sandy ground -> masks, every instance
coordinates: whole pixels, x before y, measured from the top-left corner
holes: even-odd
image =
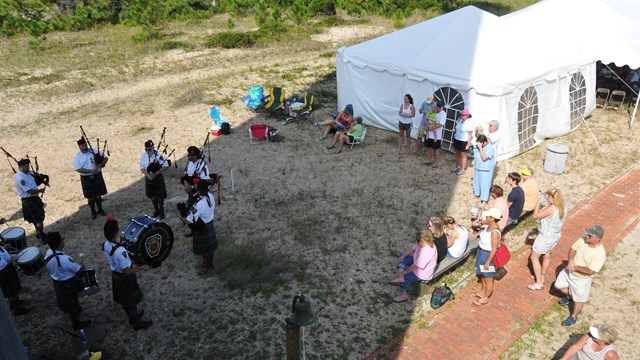
[[[290,314],[292,297],[303,292],[311,302],[319,321],[305,331],[306,357],[360,359],[404,331],[407,325],[429,311],[426,297],[397,306],[389,301],[394,292],[385,282],[393,273],[393,253],[409,248],[417,231],[424,227],[429,216],[451,214],[466,224],[470,205],[477,203],[471,192],[471,172],[458,178],[450,172],[450,165],[427,169],[415,154],[395,155],[396,134],[370,128],[365,143],[337,156],[325,149],[329,142],[318,141],[320,130],[307,124],[282,126],[279,121],[249,112],[239,100],[251,84],[282,84],[290,93],[301,93],[311,82],[318,97],[317,120],[336,108],[334,59],[323,55],[346,43],[359,41],[363,31],[332,31],[305,45],[309,49],[287,47],[262,49],[258,57],[249,50],[205,50],[182,55],[180,50],[150,55],[150,59],[172,71],[130,75],[131,79],[77,92],[65,86],[65,81],[7,88],[0,91],[2,105],[1,143],[16,156],[37,155],[43,172],[52,176],[52,186],[43,197],[47,205],[46,231],[60,231],[66,238],[70,255],[85,254],[84,262],[98,272],[101,291],[85,300],[83,316],[93,320],[92,332],[106,334],[104,340],[91,342],[91,348],[104,350],[113,359],[191,358],[196,359],[266,359],[285,357],[285,318]],[[223,173],[222,205],[216,208],[216,227],[221,248],[216,255],[217,270],[213,277],[197,277],[190,239],[182,237],[186,230],[171,210],[166,221],[177,235],[172,253],[161,267],[138,276],[145,298],[142,307],[155,326],[134,333],[120,307],[112,302],[109,268],[100,252],[102,220],[91,220],[72,162],[81,124],[92,139],[108,140],[112,155],[104,174],[109,191],[104,208],[125,225],[129,219],[152,212],[137,165],[146,139],[157,139],[166,126],[168,143],[177,149],[179,168],[167,173],[169,210],[186,197],[177,184],[187,145],[201,145],[210,124],[207,101],[227,97],[234,101],[221,107],[222,115],[233,122],[234,134],[212,140],[211,168]],[[497,183],[503,184],[504,174],[526,164],[533,166],[542,189],[557,187],[563,190],[570,206],[580,202],[638,160],[636,148],[637,128],[628,130],[626,113],[597,110],[588,123],[602,145],[596,146],[585,125],[566,137],[551,140],[569,145],[571,151],[564,175],[552,175],[542,172],[546,144],[499,165]],[[32,354],[45,359],[69,359],[78,351],[58,326],[70,328],[70,321],[56,307],[53,288],[47,274],[20,278],[30,290],[23,295],[35,311],[14,321]],[[36,246],[32,226],[22,221],[11,170],[8,165],[0,167],[0,215],[11,219],[10,225],[27,229],[29,246]],[[283,143],[249,144],[247,125],[261,122],[277,127],[286,138]],[[637,321],[637,304],[614,298],[615,308],[628,307]],[[525,229],[518,230],[508,240],[511,247],[521,246]],[[369,37],[392,28],[362,26]],[[197,89],[204,98],[185,102],[183,95]],[[629,250],[616,256],[632,262],[638,250]],[[454,280],[463,277],[469,269],[463,268],[451,275]],[[568,337],[557,332],[552,337],[562,344]],[[278,64],[261,72],[251,71],[266,64]],[[637,289],[627,284],[630,297],[637,298]],[[452,154],[443,155],[446,164],[453,162]],[[296,72],[299,76],[290,81],[287,72]],[[170,68],[176,61],[186,66]]]

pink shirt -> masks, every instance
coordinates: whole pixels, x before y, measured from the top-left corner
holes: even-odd
[[[417,244],[413,245],[414,254],[413,252],[414,264],[416,267],[413,271],[417,277],[423,280],[431,280],[435,271],[435,268],[437,264],[437,250],[435,246],[429,247],[427,244],[424,248]]]
[[[509,209],[507,200],[503,197],[500,197],[493,200],[493,205],[491,206],[500,210],[502,216],[498,224],[500,231],[503,231],[506,225],[508,218]]]

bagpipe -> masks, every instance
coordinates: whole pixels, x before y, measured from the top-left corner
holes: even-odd
[[[203,161],[200,169],[196,168],[192,177],[187,174],[189,162],[185,165],[184,171],[184,175],[180,179],[180,183],[183,184],[187,183],[192,186],[195,186],[200,181],[199,172],[204,169],[205,173],[207,171],[205,166],[204,159],[204,150],[208,148],[208,162],[211,163],[210,134],[209,131],[201,149],[199,149],[199,154],[198,160],[202,159]],[[217,180],[217,174],[212,174],[209,181],[210,185],[215,183]]]
[[[80,126],[81,134],[82,138],[86,141],[88,148],[93,155],[94,159],[96,165],[103,163],[104,159],[103,155],[106,151],[107,156],[110,156],[110,152],[107,144],[107,140],[104,140],[103,145],[103,150],[100,149],[100,142],[99,138],[96,139],[97,143],[97,152],[94,152],[93,148],[90,142],[89,138],[86,134],[82,126]]]
[[[154,161],[149,163],[146,170],[150,173],[157,173],[166,163],[170,168],[172,164],[170,157],[173,155],[174,159],[173,163],[176,169],[178,167],[177,162],[175,159],[175,148],[169,152],[168,150],[169,146],[166,141],[166,127],[164,127],[159,141],[153,153],[161,154],[161,162]],[[162,151],[159,150],[164,147]]]
[[[205,232],[207,228],[206,224],[204,222],[200,217],[198,220],[192,223],[188,224],[189,228],[194,231],[199,232]],[[179,212],[182,217],[186,218],[193,207],[188,207],[186,203],[182,202],[177,204],[177,208]],[[196,194],[194,198],[194,205],[198,203],[201,199],[200,195]]]
[[[34,162],[31,162],[31,158],[27,154],[26,158],[29,159],[31,174],[34,178],[35,182],[37,186],[44,185],[47,187],[50,187],[50,179],[49,175],[45,174],[39,172],[39,165],[37,157],[33,157]],[[14,157],[7,151],[2,147],[0,148],[4,153],[11,168],[14,174],[18,173],[13,166],[10,160],[14,160],[17,165],[19,161]]]

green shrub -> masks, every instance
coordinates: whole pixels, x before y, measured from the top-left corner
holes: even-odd
[[[336,0],[311,0],[309,3],[308,8],[310,15],[314,16],[318,15],[323,16],[336,16]]]
[[[327,17],[321,19],[320,22],[323,26],[330,27],[344,25],[348,22],[343,19],[334,15],[335,16],[331,16]]]
[[[255,31],[241,33],[243,32],[223,32],[215,34],[211,36],[205,41],[204,46],[208,48],[215,47],[220,47],[229,49],[234,48],[247,48],[251,47],[255,44],[257,36]]]
[[[173,40],[169,40],[162,43],[160,47],[161,50],[171,50],[180,48],[182,49],[189,50],[193,49],[193,45],[190,44],[182,41]]]

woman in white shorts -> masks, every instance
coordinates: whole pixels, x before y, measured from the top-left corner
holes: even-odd
[[[542,290],[544,286],[544,281],[545,275],[549,267],[553,249],[561,238],[561,231],[565,218],[566,214],[563,196],[557,188],[540,194],[538,198],[533,214],[534,218],[540,220],[538,229],[539,233],[533,244],[530,258],[534,272],[533,277],[535,282],[526,287],[530,290]],[[543,257],[541,262],[540,257]]]

